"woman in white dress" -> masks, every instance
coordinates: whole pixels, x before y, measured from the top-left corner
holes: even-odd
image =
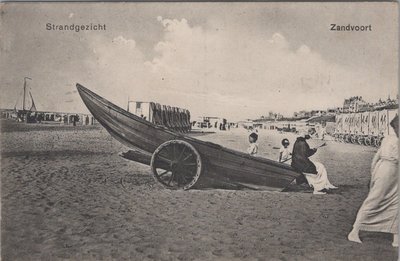
[[[390,124],[394,130],[395,134],[389,135],[383,139],[381,147],[376,154],[373,159],[371,167],[371,173],[370,190],[368,195],[359,209],[352,231],[348,234],[348,240],[359,243],[362,243],[359,237],[359,230],[378,232],[393,233],[393,246],[398,248],[398,206],[399,202],[398,197],[398,133],[399,125],[397,114]]]

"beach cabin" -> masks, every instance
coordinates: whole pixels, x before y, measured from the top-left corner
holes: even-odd
[[[149,121],[151,121],[152,117],[151,111],[150,102],[133,101],[129,101],[128,104],[127,111],[132,113],[140,117]]]

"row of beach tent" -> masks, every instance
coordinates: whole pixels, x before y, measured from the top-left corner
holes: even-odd
[[[165,105],[161,105],[158,103],[150,102],[151,117],[152,116],[149,120],[153,123],[157,125],[161,125],[166,127],[174,131],[181,132],[185,133],[191,131],[190,114],[188,110],[176,107],[173,107]]]
[[[353,113],[349,113],[336,115],[336,128],[335,133],[366,135],[376,136],[389,134],[391,129],[389,125],[390,122],[395,116],[398,112],[397,110],[391,110],[385,109],[387,110],[365,112]]]

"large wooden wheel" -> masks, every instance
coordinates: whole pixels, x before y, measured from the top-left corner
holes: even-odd
[[[154,178],[165,187],[171,189],[182,189],[186,190],[191,188],[198,180],[202,172],[202,163],[200,155],[196,149],[190,143],[180,140],[170,140],[160,145],[153,154],[151,160],[151,167]]]

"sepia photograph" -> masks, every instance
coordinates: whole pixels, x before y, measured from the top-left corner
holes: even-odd
[[[399,177],[398,162],[399,12],[398,2],[44,2],[2,2],[0,6],[0,86],[1,260],[288,260],[361,260],[398,261]]]

